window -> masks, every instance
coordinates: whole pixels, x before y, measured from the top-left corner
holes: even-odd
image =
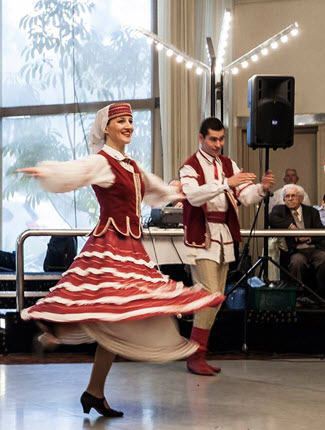
[[[2,41],[2,106],[1,110],[2,156],[2,250],[13,251],[18,234],[28,228],[92,228],[98,216],[98,208],[90,187],[86,187],[75,192],[57,195],[44,192],[34,180],[18,175],[14,172],[16,168],[31,166],[42,160],[67,160],[87,156],[87,138],[96,111],[110,102],[118,100],[130,100],[134,111],[135,134],[127,152],[146,170],[151,170],[152,122],[154,103],[152,91],[152,51],[146,40],[128,26],[151,28],[154,4],[153,0],[54,0],[15,0],[15,2],[3,2]],[[41,270],[43,258],[49,238],[27,239],[25,255],[25,270]]]

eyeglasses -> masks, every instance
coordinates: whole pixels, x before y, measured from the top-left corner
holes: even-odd
[[[287,199],[291,198],[295,198],[300,197],[296,194],[288,194],[283,198]]]

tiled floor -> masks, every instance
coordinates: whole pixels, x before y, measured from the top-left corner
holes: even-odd
[[[91,367],[91,363],[56,364],[0,365],[0,430],[72,430],[76,429],[147,430],[191,429],[200,430],[292,430],[308,429],[315,430],[325,429],[325,362],[317,359],[299,360],[225,360],[217,363],[222,365],[222,374],[214,377],[202,377],[190,374],[185,371],[185,362],[179,362],[162,365],[145,363],[119,362],[114,364],[107,383],[106,393],[111,406],[124,411],[125,417],[117,419],[107,419],[99,416],[92,410],[89,416],[82,413],[79,398],[87,383]]]

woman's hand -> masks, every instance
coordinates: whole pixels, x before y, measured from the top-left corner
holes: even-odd
[[[24,173],[31,177],[38,177],[42,176],[42,169],[37,167],[28,167],[30,168],[26,168],[18,169],[15,171],[18,173]]]

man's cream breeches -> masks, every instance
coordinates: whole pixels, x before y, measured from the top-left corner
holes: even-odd
[[[228,268],[228,263],[218,263],[214,261],[206,259],[196,260],[196,265],[191,265],[191,271],[193,283],[201,283],[207,291],[212,293],[219,292],[224,294]],[[193,325],[198,328],[205,329],[211,329],[215,319],[216,315],[219,310],[221,305],[213,308],[206,308],[196,313],[195,316]]]

